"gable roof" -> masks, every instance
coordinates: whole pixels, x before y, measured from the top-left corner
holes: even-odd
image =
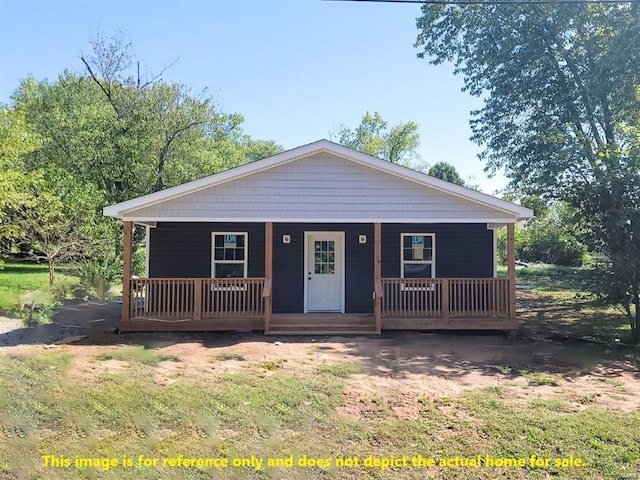
[[[270,157],[158,192],[136,198],[104,208],[103,213],[108,216],[140,222],[169,221],[269,221],[430,222],[434,221],[511,223],[534,216],[532,210],[471,189],[459,186],[325,140],[320,140]]]

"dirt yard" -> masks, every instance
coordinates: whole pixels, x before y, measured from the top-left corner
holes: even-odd
[[[381,409],[400,419],[414,418],[424,400],[439,400],[443,405],[467,391],[491,387],[504,389],[506,397],[525,406],[538,398],[560,400],[568,413],[592,406],[609,407],[630,411],[640,409],[640,374],[635,363],[624,357],[624,347],[607,347],[586,343],[561,344],[527,337],[513,339],[497,333],[431,333],[409,332],[386,333],[379,337],[269,337],[250,333],[118,334],[100,332],[92,335],[69,337],[54,345],[20,345],[0,347],[0,354],[24,354],[44,350],[73,353],[74,359],[69,373],[72,377],[85,378],[126,371],[129,362],[117,359],[96,362],[95,358],[132,346],[155,350],[171,359],[157,363],[154,382],[159,385],[167,385],[181,379],[205,381],[225,373],[243,373],[267,376],[276,372],[310,375],[324,367],[345,370],[345,387],[338,414],[366,419]]]
[[[320,368],[336,368],[346,382],[339,413],[347,416],[366,418],[382,408],[401,419],[414,417],[421,401],[439,399],[443,404],[467,391],[492,387],[504,389],[507,397],[525,405],[538,398],[560,400],[567,411],[578,411],[592,405],[632,411],[640,408],[640,379],[636,350],[625,347],[559,338],[542,327],[538,330],[525,326],[514,339],[500,332],[386,332],[380,337],[268,337],[258,333],[114,333],[120,305],[116,303],[76,303],[67,305],[57,313],[52,324],[33,328],[0,329],[0,353],[27,353],[41,350],[68,351],[74,355],[70,376],[84,377],[124,371],[130,366],[127,361],[115,359],[97,362],[95,358],[131,346],[152,349],[174,360],[160,362],[155,369],[155,382],[159,385],[167,385],[182,378],[205,381],[223,373],[239,373],[269,375],[276,371],[312,375]],[[520,292],[520,310],[528,315],[545,305],[526,292]]]

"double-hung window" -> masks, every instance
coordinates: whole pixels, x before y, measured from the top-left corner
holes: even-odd
[[[214,232],[212,235],[212,244],[213,248],[212,257],[212,278],[247,278],[247,272],[248,234],[245,232],[232,232],[222,233]]]
[[[424,278],[435,278],[435,234],[421,233],[401,233],[401,278],[408,278],[417,279]]]

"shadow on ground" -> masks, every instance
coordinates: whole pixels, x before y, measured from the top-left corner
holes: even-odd
[[[583,374],[598,371],[600,376],[616,376],[621,372],[640,365],[638,349],[578,341],[574,339],[558,339],[525,325],[516,339],[501,332],[458,331],[452,332],[385,332],[379,337],[301,336],[272,337],[250,332],[170,332],[117,334],[116,328],[121,306],[119,302],[72,302],[61,308],[54,316],[52,324],[29,328],[19,328],[0,334],[0,346],[66,344],[70,346],[133,345],[154,349],[183,344],[194,344],[206,348],[219,348],[241,345],[245,348],[263,350],[269,355],[287,356],[287,351],[298,344],[313,345],[317,355],[335,353],[344,355],[345,361],[358,361],[366,374],[399,379],[417,374],[434,375],[446,378],[462,378],[472,373],[516,378],[524,373],[542,372],[568,377],[578,372]]]

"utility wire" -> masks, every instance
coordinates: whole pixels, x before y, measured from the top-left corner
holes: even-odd
[[[420,4],[447,5],[502,5],[509,4],[516,5],[539,4],[605,4],[640,3],[640,0],[322,0],[324,1],[347,2],[391,3]]]

